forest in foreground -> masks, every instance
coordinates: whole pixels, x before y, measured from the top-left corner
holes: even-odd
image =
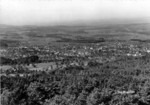
[[[30,74],[32,75],[18,76],[12,77],[14,76],[1,76],[1,104],[4,105],[150,105],[150,69],[149,71],[150,65],[150,56],[148,55],[139,58],[133,57],[129,57],[121,58],[115,61],[110,62],[103,64],[93,63],[89,63],[87,67],[73,66],[68,67],[61,70],[57,70],[48,72],[42,71],[37,71]]]

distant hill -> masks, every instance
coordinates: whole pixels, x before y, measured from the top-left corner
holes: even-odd
[[[100,38],[111,39],[115,40],[116,39],[123,40],[127,40],[136,39],[145,40],[150,39],[150,23],[139,22],[135,23],[136,22],[128,23],[124,24],[126,23],[119,22],[112,24],[109,21],[108,23],[110,24],[102,24],[96,23],[98,24],[85,25],[75,26],[77,25],[71,26],[64,25],[54,26],[29,26],[31,25],[25,26],[12,26],[1,24],[0,27],[0,39],[9,40],[18,40],[25,41],[37,44],[41,44],[41,43],[45,44],[47,43],[60,41],[65,39],[74,40],[79,40],[76,38],[82,37],[87,39],[88,38]]]

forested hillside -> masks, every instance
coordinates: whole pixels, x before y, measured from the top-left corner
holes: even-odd
[[[90,65],[85,68],[78,66],[72,66],[65,68],[61,70],[57,70],[48,72],[44,71],[36,71],[31,73],[31,75],[27,75],[22,77],[18,75],[14,77],[12,76],[1,76],[1,104],[4,105],[150,105],[150,69],[149,71],[150,65],[150,56],[147,56],[139,58],[130,57],[121,58],[115,61],[103,64],[97,64],[96,66]]]

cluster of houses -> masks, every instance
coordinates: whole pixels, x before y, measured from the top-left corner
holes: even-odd
[[[141,45],[136,44],[132,43],[118,42],[113,42],[107,43],[109,42],[103,42],[105,43],[91,44],[70,44],[59,47],[45,46],[27,46],[11,47],[7,49],[1,49],[0,51],[2,56],[7,58],[16,59],[23,57],[29,57],[27,56],[37,55],[39,58],[41,62],[51,62],[53,61],[66,59],[70,57],[71,58],[79,58],[102,57],[106,57],[115,56],[113,57],[120,56],[141,56],[145,54],[146,53],[150,53],[150,47],[145,45],[141,47]]]
[[[36,55],[40,58],[39,59],[43,64],[43,65],[38,64],[37,63],[35,67],[30,65],[30,66],[27,67],[31,70],[47,70],[47,71],[56,69],[60,68],[64,68],[70,66],[81,66],[85,67],[89,65],[87,64],[92,61],[94,61],[98,63],[103,63],[112,61],[116,60],[118,56],[127,56],[140,57],[146,54],[150,54],[150,47],[147,43],[147,45],[143,44],[145,45],[135,43],[127,42],[102,42],[104,43],[90,44],[67,44],[60,46],[62,47],[48,46],[25,46],[13,47],[6,49],[0,50],[1,54],[1,56],[8,58],[15,59],[22,57],[27,57],[32,55]]]

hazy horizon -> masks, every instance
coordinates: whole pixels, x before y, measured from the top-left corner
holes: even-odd
[[[119,0],[67,0],[12,0],[1,0],[0,3],[0,24],[15,25],[57,25],[76,24],[89,24],[93,22],[103,22],[107,21],[107,20],[111,22],[115,21],[120,20],[120,21],[127,20],[131,21],[135,19],[135,21],[145,21],[150,22],[150,1],[148,0]]]

